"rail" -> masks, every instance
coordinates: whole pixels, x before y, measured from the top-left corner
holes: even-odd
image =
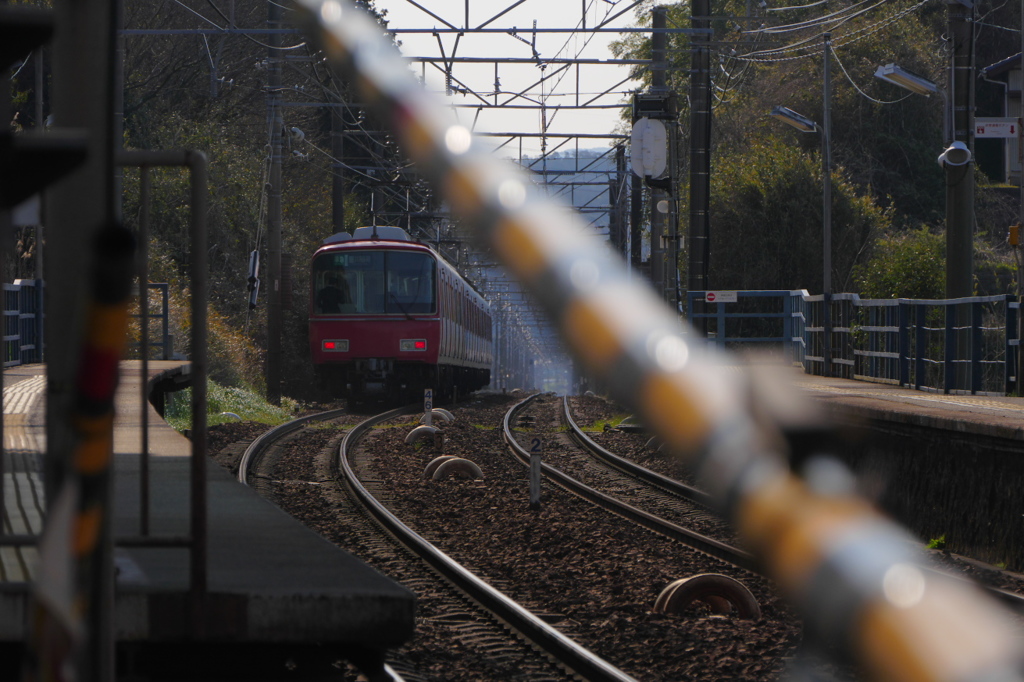
[[[389,411],[367,419],[348,431],[340,446],[336,465],[347,487],[379,524],[447,580],[547,653],[559,663],[583,679],[595,682],[636,682],[633,678],[573,641],[473,574],[407,526],[374,497],[362,484],[350,465],[349,454],[362,437],[376,425],[391,418],[416,412],[418,406],[407,406]]]
[[[786,596],[801,611],[809,639],[825,643],[824,652],[851,659],[875,679],[916,681],[1023,680],[1024,661],[1009,613],[984,593],[925,573],[925,558],[915,550],[908,534],[840,485],[845,477],[801,479],[791,471],[785,449],[785,406],[802,409],[802,396],[792,387],[780,384],[769,390],[730,368],[724,353],[694,341],[677,316],[647,285],[633,277],[619,257],[589,231],[581,217],[541,194],[526,176],[475,143],[469,130],[425,91],[378,25],[362,10],[343,0],[297,0],[298,17],[333,69],[348,79],[354,96],[390,128],[417,169],[441,191],[465,227],[504,264],[559,326],[567,345],[585,370],[606,384],[614,398],[637,413],[698,478],[750,544]]]
[[[856,294],[834,294],[829,305],[830,316],[831,368],[824,367],[824,296],[810,296],[806,291],[770,291],[688,292],[688,310],[697,311],[701,301],[710,312],[692,312],[692,320],[708,319],[709,341],[719,347],[734,350],[751,347],[781,349],[784,361],[802,365],[807,373],[906,386],[925,391],[1002,395],[1018,390],[1017,360],[1019,303],[1008,295],[941,300],[919,299],[862,299]],[[707,301],[709,293],[716,301]]]

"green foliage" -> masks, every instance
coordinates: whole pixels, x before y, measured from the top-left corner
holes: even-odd
[[[266,402],[260,394],[248,389],[236,387],[226,387],[211,380],[207,383],[207,417],[209,425],[236,421],[233,417],[220,413],[226,412],[237,414],[244,421],[253,421],[267,424],[272,426],[280,424],[294,418],[299,406],[294,400],[284,399],[280,408]],[[164,417],[170,425],[181,432],[191,428],[191,411],[192,389],[188,388],[178,392],[169,394]]]
[[[875,299],[904,298],[936,299],[943,298],[945,285],[945,236],[923,226],[916,231],[886,234],[876,244],[873,256],[866,264],[855,269],[854,277],[862,297]]]
[[[711,278],[717,288],[740,289],[806,289],[820,291],[823,279],[822,189],[820,160],[777,138],[767,137],[750,145],[744,155],[727,155],[716,165],[712,180],[712,213],[717,227],[712,241]],[[889,226],[889,214],[873,204],[869,197],[858,196],[852,184],[835,171],[832,178],[832,262],[834,288],[844,290],[853,267],[859,260],[873,235]]]
[[[929,549],[936,549],[941,550],[945,549],[947,544],[946,535],[942,533],[939,537],[929,540],[926,546]]]

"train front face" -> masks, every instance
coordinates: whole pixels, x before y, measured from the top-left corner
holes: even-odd
[[[438,307],[437,263],[432,251],[420,245],[377,242],[362,242],[327,246],[317,251],[312,260],[309,335],[312,357],[319,387],[330,395],[360,399],[414,399],[436,381],[441,329]]]

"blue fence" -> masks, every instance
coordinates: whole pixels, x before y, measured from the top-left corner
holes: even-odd
[[[43,362],[43,327],[44,317],[41,313],[43,306],[42,293],[44,285],[40,280],[17,279],[13,284],[3,284],[3,367]],[[148,288],[151,293],[155,292],[158,298],[156,306],[151,305],[148,317],[157,324],[157,329],[150,333],[149,347],[157,350],[156,357],[160,359],[172,359],[174,353],[173,338],[169,331],[169,288],[167,283],[149,283]],[[137,342],[129,353],[137,357],[139,353]]]
[[[824,295],[811,296],[805,291],[759,291],[714,292],[715,302],[706,302],[708,292],[688,292],[687,309],[694,326],[707,330],[709,342],[736,350],[759,347],[781,355],[787,361],[803,366],[807,373],[886,383],[945,393],[1006,394],[1016,390],[1019,303],[1010,295],[943,300],[898,299],[869,301],[854,294],[835,294],[826,305]]]
[[[3,367],[42,362],[42,317],[39,313],[42,306],[41,294],[42,282],[38,280],[16,279],[13,284],[3,284],[4,305],[3,338],[4,350]]]

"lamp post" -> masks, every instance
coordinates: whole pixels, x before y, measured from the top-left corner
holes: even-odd
[[[821,137],[822,176],[823,184],[823,204],[822,208],[823,226],[823,375],[833,377],[832,366],[831,339],[832,328],[830,307],[832,294],[831,233],[831,151],[830,147],[831,109],[830,65],[831,36],[827,32],[824,36],[823,89],[823,124],[819,126],[816,122],[784,106],[775,106],[770,115],[804,133],[819,132]]]
[[[891,63],[877,68],[875,76],[916,94],[927,96],[936,93],[943,97],[943,152],[937,159],[946,174],[946,225],[947,229],[946,298],[967,298],[973,294],[973,245],[974,199],[973,140],[973,116],[969,124],[953,125],[947,94],[934,83],[895,64]],[[967,141],[956,140],[958,128]]]
[[[826,128],[788,108],[783,106],[775,106],[771,112],[772,116],[804,133],[818,132],[821,134],[823,187],[823,307],[823,325],[824,329],[823,346],[823,372],[825,376],[832,376],[831,341],[831,316],[830,305],[832,292],[831,281],[831,172],[829,135]]]

